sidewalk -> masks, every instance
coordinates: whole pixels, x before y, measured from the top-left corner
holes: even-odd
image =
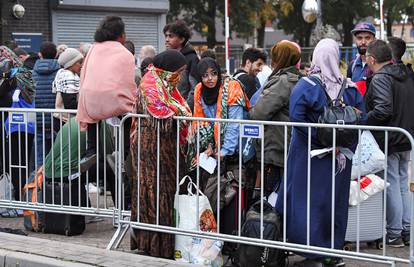
[[[191,266],[180,263],[177,263],[173,261],[117,251],[109,251],[104,249],[65,242],[55,241],[33,237],[10,234],[0,233],[0,267],[10,266],[29,267],[74,266],[140,266],[156,267],[161,266],[165,267],[182,266]]]

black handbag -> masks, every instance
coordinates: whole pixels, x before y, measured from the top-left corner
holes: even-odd
[[[346,80],[345,78],[342,84],[341,89],[336,99],[331,99],[326,90],[324,85],[323,90],[327,97],[328,101],[328,106],[324,107],[324,112],[320,116],[317,123],[327,124],[350,125],[358,125],[360,121],[361,117],[361,112],[357,109],[351,106],[345,104],[342,98],[344,93],[346,89]],[[341,128],[336,128],[336,146],[349,147],[356,143],[358,136],[358,130]],[[321,144],[325,147],[333,147],[333,128],[318,128],[317,133],[317,138],[320,144]]]

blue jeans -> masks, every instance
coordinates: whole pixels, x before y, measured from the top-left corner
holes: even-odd
[[[389,154],[387,163],[388,165],[387,180],[390,185],[387,189],[387,233],[391,236],[401,236],[401,232],[409,232],[410,228],[410,195],[408,185],[408,163],[410,156],[410,152],[406,152],[397,152],[390,155]]]

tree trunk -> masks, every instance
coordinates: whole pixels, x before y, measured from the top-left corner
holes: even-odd
[[[343,42],[343,46],[352,46],[353,42],[353,36],[351,32],[352,28],[353,30],[354,25],[353,21],[354,19],[353,17],[349,16],[343,25],[344,37]]]
[[[217,5],[215,1],[211,1],[208,5],[208,9],[207,13],[210,18],[208,25],[207,41],[207,45],[209,49],[213,49],[216,45],[217,41],[216,40],[216,30],[215,26],[216,10],[216,5]]]
[[[257,29],[258,43],[258,47],[266,48],[265,47],[264,41],[265,33],[266,22],[264,22],[262,21],[259,28]]]
[[[391,37],[392,35],[392,27],[393,21],[392,16],[392,12],[390,9],[387,13],[386,19],[387,17],[386,25],[386,29],[387,37]]]

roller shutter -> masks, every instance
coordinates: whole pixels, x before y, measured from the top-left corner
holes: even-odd
[[[54,41],[58,44],[66,44],[70,47],[78,48],[80,42],[93,42],[93,35],[101,19],[108,15],[116,15],[122,17],[123,21],[125,22],[127,39],[133,41],[137,50],[144,45],[152,45],[158,50],[159,46],[158,41],[159,30],[158,25],[158,15],[139,13],[130,13],[118,12],[112,13],[97,11],[89,11],[59,10],[53,12]]]

